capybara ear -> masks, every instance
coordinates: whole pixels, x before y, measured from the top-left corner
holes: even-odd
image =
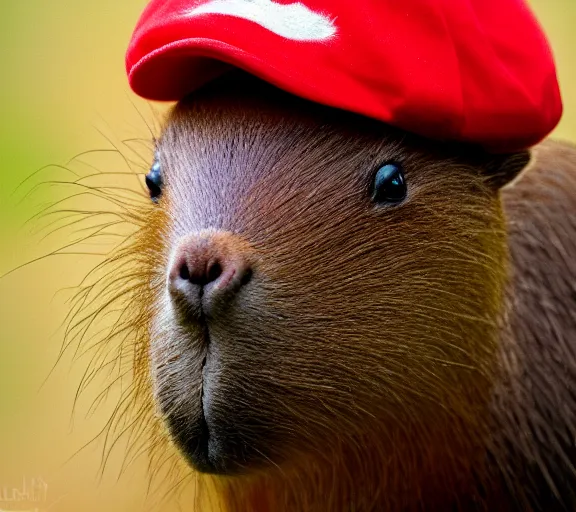
[[[532,154],[527,150],[523,150],[515,153],[498,155],[490,155],[484,166],[487,183],[495,189],[499,189],[513,181],[528,164]]]

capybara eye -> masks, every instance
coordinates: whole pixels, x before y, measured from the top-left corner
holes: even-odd
[[[149,192],[152,201],[157,202],[160,196],[161,196],[163,183],[160,163],[159,162],[158,157],[156,157],[150,170],[145,179]]]
[[[399,164],[393,163],[387,163],[379,168],[375,176],[372,196],[372,200],[377,203],[398,203],[405,199],[407,192],[407,188],[402,168]]]

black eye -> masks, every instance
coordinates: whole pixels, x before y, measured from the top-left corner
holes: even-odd
[[[161,169],[158,157],[156,157],[152,166],[149,172],[146,176],[145,179],[152,201],[157,202],[162,193],[162,187],[163,183]]]
[[[405,199],[407,192],[407,188],[402,168],[399,164],[393,163],[388,163],[379,168],[375,176],[372,196],[372,200],[377,203],[398,203]]]

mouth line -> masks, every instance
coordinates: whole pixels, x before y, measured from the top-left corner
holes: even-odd
[[[201,388],[201,397],[200,395],[201,405],[199,423],[199,427],[200,431],[197,442],[197,450],[208,466],[212,465],[209,455],[209,448],[210,432],[205,413],[205,372],[208,354],[210,347],[210,337],[209,328],[203,308],[201,306],[199,322],[202,332],[202,337],[205,349],[205,354],[201,364],[202,381]]]

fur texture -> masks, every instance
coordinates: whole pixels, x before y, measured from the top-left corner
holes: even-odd
[[[431,142],[368,119],[306,102],[238,73],[211,85],[174,109],[156,146],[166,186],[159,202],[137,213],[140,228],[126,254],[139,264],[127,330],[134,334],[136,389],[139,419],[153,437],[157,465],[170,439],[189,463],[207,474],[198,476],[199,489],[215,491],[228,512],[299,512],[481,510],[573,510],[575,506],[575,358],[576,151],[568,145],[549,143],[539,146],[529,170],[514,180],[529,159],[527,153],[493,157],[474,147]],[[238,250],[250,252],[253,277],[218,315],[201,321],[181,315],[166,288],[172,253],[182,239],[200,234],[238,239]],[[373,204],[370,191],[377,168],[388,161],[403,165],[409,196],[399,205]],[[209,439],[200,449],[196,439]]]

